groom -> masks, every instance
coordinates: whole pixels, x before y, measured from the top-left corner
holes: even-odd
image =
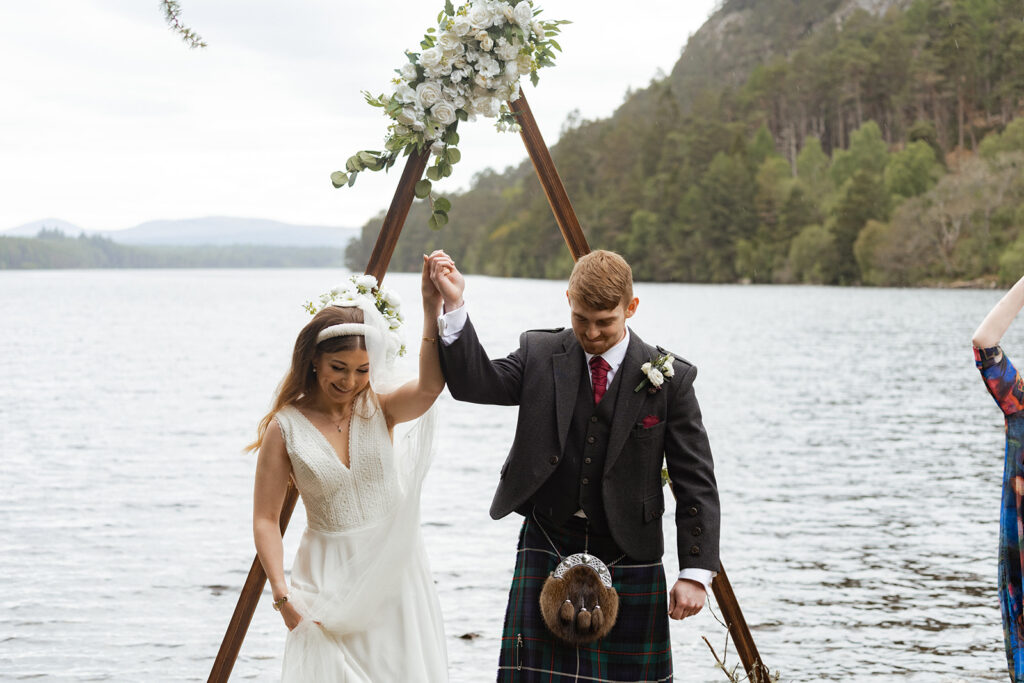
[[[444,297],[445,313],[439,320],[440,353],[447,386],[458,401],[519,406],[518,425],[489,513],[496,520],[516,511],[524,517],[502,639],[498,681],[668,681],[673,676],[668,618],[681,619],[701,611],[711,579],[718,569],[719,504],[710,449],[693,386],[697,368],[676,358],[660,384],[647,378],[642,367],[669,353],[647,344],[625,326],[637,309],[630,266],[614,252],[595,251],[579,259],[571,274],[567,293],[572,330],[533,330],[521,334],[519,348],[505,358],[489,360],[480,343],[463,301],[465,281],[447,254],[438,251],[430,257],[431,279]],[[608,564],[619,599],[618,619],[608,636],[586,645],[572,646],[556,638],[544,624],[539,603],[542,585],[563,556],[588,551]],[[675,519],[680,572],[666,600],[662,526],[664,491],[660,473],[665,462],[676,500]]]

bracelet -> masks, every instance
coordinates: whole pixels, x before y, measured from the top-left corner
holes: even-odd
[[[427,342],[436,343],[437,339],[436,338],[426,337],[422,337],[422,340]]]
[[[285,603],[289,601],[290,593],[285,595],[279,599],[274,601],[272,605],[275,611],[280,611],[282,607]]]

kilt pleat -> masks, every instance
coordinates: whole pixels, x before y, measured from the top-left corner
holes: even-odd
[[[526,517],[520,532],[516,565],[506,610],[497,677],[498,683],[558,683],[600,681],[607,683],[663,683],[672,680],[672,662],[667,609],[666,579],[662,563],[637,563],[626,557],[610,567],[613,584],[619,596],[619,614],[615,625],[606,637],[588,645],[576,647],[559,641],[546,627],[540,612],[539,598],[544,582],[560,561],[534,516]],[[580,528],[557,528],[545,523],[544,528],[562,555],[584,552],[585,537]],[[602,552],[602,539],[591,536],[587,550],[607,563],[617,560],[620,554]],[[605,537],[605,547],[613,547],[609,538]]]

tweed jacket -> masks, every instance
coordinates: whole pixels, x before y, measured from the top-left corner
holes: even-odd
[[[631,329],[627,353],[618,372],[622,373],[600,488],[612,538],[633,560],[658,561],[664,553],[662,518],[665,507],[661,470],[665,462],[676,500],[675,523],[680,566],[718,571],[720,511],[712,457],[693,386],[698,369],[677,356],[673,376],[655,393],[633,390],[644,378],[641,365],[662,355],[662,350],[644,343]],[[581,381],[587,381],[585,354],[571,329],[525,331],[521,336],[519,348],[504,358],[489,360],[470,320],[457,339],[449,345],[439,344],[443,371],[450,391],[456,400],[487,404],[519,406],[518,422],[511,449],[500,471],[500,480],[489,512],[497,520],[522,507],[554,471],[563,456]]]

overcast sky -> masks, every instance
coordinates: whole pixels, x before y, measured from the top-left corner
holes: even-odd
[[[88,229],[122,229],[147,220],[221,215],[266,218],[295,223],[357,227],[388,206],[401,168],[398,164],[389,175],[362,173],[355,187],[335,190],[328,179],[355,150],[380,148],[387,122],[379,110],[366,105],[360,91],[390,92],[389,80],[443,8],[443,0],[393,0],[389,2],[334,0],[181,0],[184,21],[210,44],[205,50],[190,50],[164,24],[157,0],[33,0],[0,4],[0,231],[41,218],[58,217]],[[649,0],[637,4],[599,0],[535,0],[547,18],[571,19],[559,41],[565,51],[555,68],[542,70],[539,88],[524,87],[547,143],[553,145],[569,112],[576,108],[587,119],[609,116],[630,88],[644,88],[659,71],[670,71],[690,35],[706,21],[715,0]],[[460,126],[462,160],[438,191],[465,188],[477,170],[515,165],[527,157],[518,134],[498,134],[488,120]]]

